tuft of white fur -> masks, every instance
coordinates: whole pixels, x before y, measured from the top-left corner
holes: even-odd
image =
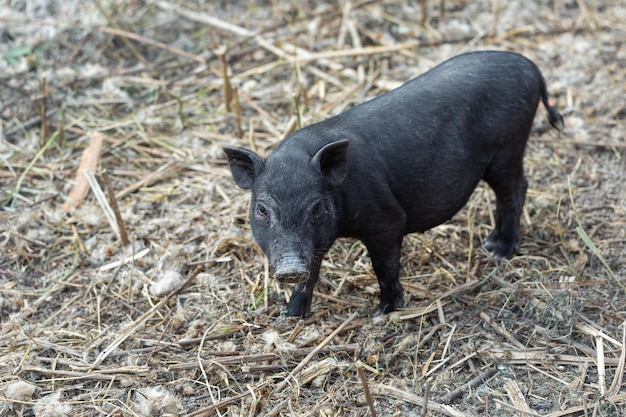
[[[21,401],[26,401],[31,400],[34,393],[37,388],[36,386],[26,382],[22,381],[16,381],[6,386],[4,391],[5,397],[12,400]]]
[[[273,345],[278,351],[285,352],[290,352],[294,351],[297,347],[295,344],[287,342],[282,340],[279,334],[274,330],[269,330],[259,336],[266,342],[266,350],[270,350]]]
[[[68,404],[64,403],[60,401],[61,392],[57,391],[38,400],[33,407],[34,411],[36,417],[66,417],[70,414],[72,407]]]
[[[182,285],[183,281],[181,274],[173,269],[162,274],[157,281],[150,286],[149,291],[152,296],[159,297],[165,296]]]
[[[178,414],[183,408],[180,400],[163,387],[161,386],[152,386],[138,389],[132,407],[133,411],[142,416],[148,416],[158,414],[164,414],[168,413],[173,414]]]

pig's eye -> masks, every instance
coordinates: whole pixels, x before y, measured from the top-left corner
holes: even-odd
[[[322,204],[318,202],[317,202],[310,208],[309,213],[309,219],[313,219],[318,218],[322,211]]]
[[[270,214],[269,210],[262,204],[258,203],[256,207],[257,214],[265,218],[269,218]]]

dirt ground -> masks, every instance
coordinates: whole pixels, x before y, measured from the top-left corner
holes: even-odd
[[[626,351],[626,3],[606,0],[498,1],[427,1],[424,9],[417,0],[294,1],[122,1],[0,0],[0,416],[168,416],[626,416],[626,384],[623,380]],[[282,313],[292,287],[272,281],[263,255],[253,242],[247,218],[249,194],[234,186],[221,145],[244,146],[266,155],[293,129],[328,117],[389,90],[456,54],[482,49],[514,50],[532,59],[545,75],[552,102],[566,119],[561,133],[549,127],[545,109],[540,106],[525,157],[529,189],[522,221],[522,254],[498,264],[480,247],[493,226],[494,194],[481,183],[464,209],[449,222],[425,233],[406,236],[401,270],[406,309],[383,317],[371,317],[378,300],[378,285],[362,243],[340,238],[325,258],[309,319],[286,318]],[[90,186],[82,169],[90,158],[95,170]],[[81,184],[92,191],[83,199],[75,191]],[[100,201],[93,189],[104,188]]]

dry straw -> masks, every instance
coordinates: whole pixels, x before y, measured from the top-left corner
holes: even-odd
[[[52,409],[75,415],[304,416],[613,416],[626,414],[623,374],[626,365],[625,292],[626,203],[624,199],[625,93],[622,39],[626,38],[626,9],[618,2],[470,2],[353,1],[349,2],[148,2],[83,2],[76,10],[54,9],[42,20],[29,3],[0,19],[7,37],[0,47],[1,156],[0,191],[0,415],[41,415]],[[461,213],[435,230],[405,238],[401,272],[406,308],[383,317],[371,317],[380,292],[365,247],[357,241],[340,239],[325,257],[310,318],[286,318],[282,313],[292,288],[273,281],[266,260],[254,244],[247,221],[248,196],[233,186],[220,145],[244,146],[266,155],[292,130],[330,116],[401,84],[454,54],[477,49],[513,50],[524,53],[542,68],[554,105],[565,115],[566,129],[559,135],[548,128],[544,109],[539,108],[525,159],[530,186],[523,216],[522,255],[498,264],[479,248],[495,223],[491,191],[481,184]],[[94,173],[90,186],[84,170]],[[92,190],[104,189],[98,201]]]

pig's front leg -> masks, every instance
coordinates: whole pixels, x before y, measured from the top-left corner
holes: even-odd
[[[311,313],[311,305],[314,287],[318,280],[319,276],[321,262],[321,258],[319,259],[315,259],[311,268],[309,278],[305,281],[297,284],[294,289],[287,307],[286,315],[293,316],[309,317]]]
[[[400,261],[402,241],[402,235],[400,232],[399,236],[390,236],[387,234],[382,237],[374,238],[364,241],[369,253],[372,263],[373,268],[377,276],[380,288],[380,301],[379,308],[375,314],[386,314],[403,307],[404,302],[403,297],[403,289],[399,280]]]

